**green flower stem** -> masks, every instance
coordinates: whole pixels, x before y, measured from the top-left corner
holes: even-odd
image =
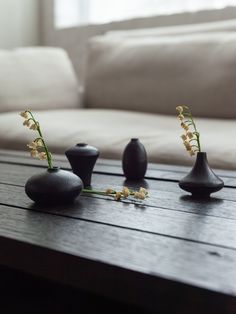
[[[107,193],[103,191],[94,190],[90,189],[83,189],[82,192],[86,194],[97,195],[105,196],[114,198],[116,194],[116,191],[113,192],[108,194],[109,193]],[[123,198],[123,195],[122,196]]]
[[[115,189],[113,192],[109,193],[109,194],[104,191],[101,191],[89,189],[85,189],[81,190],[85,193],[92,194],[94,194],[108,196],[114,196],[116,193]],[[134,192],[132,191],[130,191],[130,195],[134,195]],[[124,195],[122,194],[124,193],[120,192],[122,196]]]
[[[121,200],[128,199],[129,197],[124,195],[122,192],[118,192],[114,190],[112,190],[114,191],[108,194],[106,191],[102,191],[90,189],[83,189],[82,192],[88,194],[92,194],[105,196],[112,197],[114,198],[116,195],[116,193],[121,193],[121,197],[118,199]],[[129,196],[135,197],[135,192],[131,190],[130,189],[130,194]],[[148,192],[145,193],[145,198],[149,197],[148,196]],[[142,201],[141,199],[140,201]]]
[[[200,134],[198,133],[196,134],[198,146],[199,148],[199,152],[201,152],[200,138]]]
[[[82,191],[85,193],[91,194],[106,195],[110,195],[105,193],[107,192],[105,192],[96,190],[88,189],[83,189]]]
[[[40,128],[40,125],[39,124],[35,119],[32,113],[30,112],[32,111],[27,111],[31,116],[32,118],[28,120],[31,120],[32,119],[34,123],[37,127],[37,130],[42,141],[44,148],[47,158],[48,165],[49,169],[52,169],[53,167],[52,158],[47,146],[44,140],[42,132]]]
[[[196,139],[198,147],[198,151],[201,152],[200,137],[200,135],[198,131],[197,130],[195,122],[194,122],[192,114],[190,112],[184,115],[187,115],[190,119],[195,131]]]

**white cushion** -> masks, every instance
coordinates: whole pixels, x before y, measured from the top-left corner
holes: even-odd
[[[80,142],[86,142],[99,148],[101,152],[101,157],[121,159],[123,151],[130,138],[138,136],[147,149],[149,161],[160,163],[182,164],[189,165],[193,163],[194,159],[190,157],[184,148],[180,136],[183,132],[175,116],[169,116],[139,113],[127,111],[111,110],[81,109],[79,110],[58,110],[34,112],[35,116],[40,121],[45,138],[52,153],[64,153],[66,149]],[[236,136],[236,120],[228,120],[206,119],[200,118],[196,120],[198,129],[201,134],[201,144],[203,150],[207,152],[211,167],[231,169],[236,170],[236,146],[232,144]],[[33,140],[36,136],[36,132],[30,130],[22,125],[23,120],[18,114],[18,112],[0,114],[0,148],[17,149],[28,151],[26,144]]]
[[[70,61],[66,53],[62,49],[52,48],[22,48],[10,51],[0,49],[0,112],[16,110],[22,110],[28,108],[40,110],[58,108],[79,108],[79,98],[78,83]]]
[[[90,49],[85,90],[85,101],[88,106],[94,108],[104,108],[123,109],[165,114],[175,114],[175,107],[180,104],[190,105],[195,116],[225,118],[236,118],[236,95],[235,91],[236,73],[236,33],[224,32],[226,33],[200,33],[187,35],[135,38],[111,38],[107,36],[93,38],[90,42]]]

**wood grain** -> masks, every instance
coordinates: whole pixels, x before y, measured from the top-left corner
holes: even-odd
[[[151,164],[148,168],[146,176],[147,179],[153,179],[173,181],[178,182],[190,169],[190,167],[177,166],[155,165]],[[0,152],[0,162],[7,164],[14,164],[29,165],[42,168],[43,166],[42,162],[36,159],[30,158],[26,153],[22,153],[18,155],[16,153],[12,154],[7,151],[6,154]],[[98,173],[122,176],[123,174],[120,161],[99,160],[95,166],[94,172]],[[236,171],[219,170],[215,170],[216,174],[220,175],[224,181],[226,186],[236,188]],[[70,166],[66,158],[61,156],[56,155],[55,161],[57,166],[59,166],[65,169],[70,169]]]
[[[32,209],[44,212],[57,214],[63,216],[76,218],[119,227],[139,230],[143,232],[155,233],[164,236],[177,238],[189,241],[213,245],[219,247],[224,247],[236,249],[236,220],[224,219],[221,217],[201,216],[196,214],[177,211],[168,210],[156,207],[133,205],[128,203],[124,203],[91,197],[82,197],[73,205],[49,207],[47,205],[39,206],[34,206],[25,194],[23,188],[10,186],[0,185],[1,203],[11,206],[18,207],[25,209]]]
[[[151,180],[138,182],[126,182],[123,177],[109,176],[109,180],[107,180],[107,175],[93,174],[93,184],[95,189],[106,190],[109,186],[120,190],[125,184],[132,188],[137,189],[141,186],[147,187],[149,189],[151,197],[145,201],[145,205],[166,209],[193,213],[195,214],[227,218],[236,219],[236,191],[228,188],[214,194],[217,195],[210,200],[200,200],[192,202],[191,198],[181,190],[175,182],[163,182],[161,183],[155,180]],[[41,168],[35,168],[27,166],[10,165],[8,168],[0,163],[0,174],[1,172],[0,182],[9,185],[13,185],[24,186],[27,179],[35,173],[39,173],[43,171]]]
[[[0,262],[25,271],[38,272],[43,276],[49,277],[79,286],[86,279],[88,288],[99,286],[107,291],[112,282],[107,282],[106,266],[109,271],[109,265],[120,268],[119,277],[113,276],[113,287],[120,284],[135,288],[136,282],[128,282],[129,279],[124,276],[127,270],[145,275],[143,283],[145,285],[145,276],[152,275],[153,283],[160,278],[167,278],[167,280],[179,281],[196,287],[236,296],[236,270],[234,266],[236,262],[236,252],[228,249],[218,248],[217,254],[213,251],[211,246],[198,244],[145,233],[138,231],[115,227],[47,214],[19,210],[15,208],[0,206],[0,242],[2,249],[0,255]],[[94,277],[89,276],[90,271],[95,272],[92,268],[95,261],[98,266],[102,264],[104,274],[97,273]],[[73,259],[73,269],[70,268],[70,258]],[[145,287],[137,287],[143,292]],[[122,269],[125,270],[122,276]],[[15,247],[15,251],[11,250]]]
[[[26,157],[25,153],[13,152],[0,150],[0,264],[5,266],[81,289],[142,307],[144,311],[151,310],[157,313],[206,314],[204,313],[236,314],[236,172],[216,170],[232,188],[226,187],[208,201],[194,201],[180,190],[177,184],[178,179],[190,170],[186,167],[150,164],[146,180],[139,182],[127,182],[122,175],[120,162],[109,160],[98,160],[93,178],[93,186],[101,190],[111,186],[118,189],[125,185],[135,188],[142,186],[149,188],[151,196],[143,205],[126,202],[117,202],[102,196],[90,197],[83,195],[74,204],[50,207],[34,205],[24,193],[24,184],[31,175],[43,171],[42,162]],[[65,169],[70,168],[64,156],[57,155],[56,162]]]

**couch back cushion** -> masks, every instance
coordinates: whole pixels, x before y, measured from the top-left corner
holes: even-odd
[[[79,96],[78,83],[70,61],[67,55],[62,49],[54,48],[21,48],[12,51],[0,50],[0,112],[20,110],[27,108],[37,110],[67,108],[79,108]]]
[[[91,39],[89,45],[89,56],[87,76],[85,90],[85,101],[87,106],[95,108],[111,108],[133,110],[164,114],[175,114],[175,107],[180,104],[185,104],[191,107],[194,114],[198,116],[222,118],[236,118],[236,94],[235,90],[236,78],[236,34],[231,32],[202,33],[183,35],[137,38],[114,38],[104,36]]]
[[[236,19],[230,19],[232,20],[215,21],[202,23],[190,24],[163,26],[165,27],[158,27],[139,29],[135,29],[116,31],[110,31],[105,34],[106,36],[115,37],[130,38],[145,37],[166,36],[173,35],[188,34],[208,32],[236,32]]]

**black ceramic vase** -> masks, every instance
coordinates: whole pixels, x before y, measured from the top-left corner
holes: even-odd
[[[92,146],[90,146],[84,143],[80,143],[75,146],[67,150],[65,153],[66,156],[69,161],[71,166],[74,173],[81,178],[85,187],[89,187],[91,184],[91,180],[93,169],[97,160],[99,153],[98,149]]]
[[[83,184],[81,180],[77,176],[72,173],[68,171],[61,170],[60,168],[52,168],[54,169],[49,169],[39,174],[34,175],[27,180],[25,187],[25,191],[28,197],[37,203],[56,204],[66,203],[73,202],[75,198],[79,196],[83,188]]]
[[[210,197],[210,194],[218,191],[224,187],[224,183],[212,170],[209,166],[207,159],[207,156],[205,152],[198,152],[196,158],[195,164],[189,174],[182,179],[179,183],[180,188],[188,192],[192,193],[192,196],[196,198],[206,198]]]
[[[122,165],[124,174],[127,179],[132,180],[139,180],[144,178],[147,168],[147,154],[144,145],[140,142],[138,138],[132,138],[131,140],[125,148],[122,159]]]

